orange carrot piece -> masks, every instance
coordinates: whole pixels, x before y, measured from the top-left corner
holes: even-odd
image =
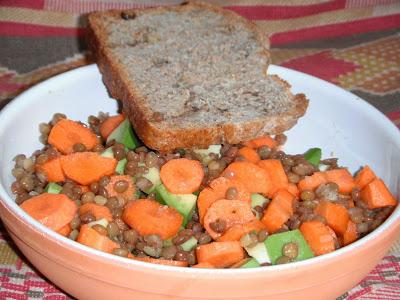
[[[227,230],[226,230],[222,236],[217,239],[221,242],[226,241],[239,241],[243,235],[244,235],[253,231],[258,232],[263,229],[265,229],[265,225],[260,221],[259,222],[258,218],[247,223],[242,224],[238,224],[233,226]]]
[[[88,224],[85,224],[81,226],[77,241],[78,242],[89,247],[105,252],[110,253],[116,248],[120,248],[119,244],[113,241],[106,236],[99,233],[95,230],[91,228]]]
[[[112,116],[108,118],[103,122],[100,125],[99,129],[100,133],[104,140],[106,140],[111,133],[123,122],[125,118],[124,115],[120,114],[118,115]]]
[[[219,238],[222,234],[213,230],[211,227],[211,224],[217,221],[225,221],[226,229],[238,224],[243,224],[251,221],[255,219],[251,209],[250,204],[239,200],[228,200],[222,199],[213,203],[209,208],[204,218],[204,227],[213,239]]]
[[[309,176],[305,176],[305,178],[299,181],[298,186],[300,192],[304,190],[314,190],[322,184],[326,183],[327,181],[327,179],[324,172],[315,172],[313,175]]]
[[[268,174],[264,169],[253,163],[245,161],[237,161],[232,163],[223,171],[222,176],[241,182],[250,193],[261,193],[266,195],[269,194],[272,187],[272,184]]]
[[[241,148],[240,148],[237,154],[238,156],[242,156],[244,159],[253,163],[258,163],[256,162],[260,161],[260,157],[258,153],[252,148],[245,146]]]
[[[81,216],[87,213],[91,213],[96,219],[97,220],[103,219],[104,218],[108,220],[106,221],[112,222],[113,218],[111,213],[108,207],[93,203],[85,203],[79,207],[79,215]]]
[[[397,204],[396,200],[382,180],[377,178],[371,182],[366,185],[361,191],[360,196],[363,201],[367,204],[370,209],[378,208],[388,206],[393,206]]]
[[[343,168],[341,169],[335,169],[326,171],[325,174],[328,183],[329,182],[333,182],[337,184],[339,188],[339,192],[345,194],[351,193],[351,192],[355,185],[355,183],[354,179],[351,174],[347,169]]]
[[[357,228],[356,224],[353,221],[349,220],[346,230],[343,235],[343,244],[346,245],[347,245],[357,240],[358,237]]]
[[[22,209],[32,217],[47,227],[55,231],[62,229],[65,225],[69,224],[74,217],[77,211],[77,207],[75,202],[63,194],[54,194],[44,193],[37,196],[35,196],[23,202],[20,206]]]
[[[61,119],[57,124],[53,126],[48,137],[48,143],[64,154],[68,154],[73,152],[73,146],[78,143],[85,145],[86,149],[90,150],[99,143],[97,136],[88,128],[74,121],[66,119]]]
[[[159,234],[164,240],[174,236],[178,232],[181,225],[182,225],[183,219],[182,215],[172,208],[162,205],[156,201],[145,199],[139,199],[141,200],[131,201],[125,208],[122,217],[123,221],[142,235],[155,234]]]
[[[217,268],[221,268],[228,267],[243,259],[245,257],[243,249],[238,241],[228,241],[226,242],[214,242],[207,244],[201,245],[196,248],[196,254],[198,263],[209,263]]]
[[[286,190],[290,192],[290,193],[296,197],[296,199],[299,198],[300,194],[300,192],[296,184],[292,183],[290,183],[286,186]]]
[[[251,195],[244,186],[243,184],[235,180],[224,177],[218,177],[211,182],[209,186],[205,188],[201,191],[197,200],[198,211],[199,215],[200,223],[203,224],[203,220],[207,210],[215,201],[226,198],[226,193],[229,188],[235,188],[237,192],[236,197],[232,200],[239,200],[251,203]]]
[[[164,164],[161,168],[160,173],[160,177],[162,182],[165,186],[169,192],[176,194],[189,194],[194,192],[198,190],[200,186],[204,176],[204,172],[202,166],[200,162],[196,160],[191,160],[184,158],[178,159],[173,159]]]
[[[48,182],[61,182],[65,181],[65,178],[64,173],[61,167],[60,158],[61,157],[56,157],[56,158],[49,160],[42,164],[36,164],[35,169],[36,167],[36,171],[38,171],[43,172],[46,176]]]
[[[191,268],[212,268],[212,269],[216,267],[210,263],[206,262],[201,262],[203,263],[199,263],[191,266],[193,267]]]
[[[277,146],[277,144],[276,140],[267,135],[257,138],[253,139],[243,143],[243,145],[250,147],[254,149],[255,149],[259,148],[263,146],[268,146],[269,148],[273,148]]]
[[[315,255],[320,255],[331,252],[335,250],[335,239],[329,227],[319,221],[307,221],[303,222],[299,229]]]
[[[105,187],[106,191],[107,190],[109,198],[110,197],[121,197],[126,201],[133,200],[135,197],[136,189],[132,177],[127,175],[115,175],[110,177],[110,181]],[[128,187],[124,192],[120,193],[117,192],[114,187],[117,182],[119,182],[120,181],[124,181],[128,183]]]
[[[354,208],[355,206],[354,201],[351,199],[349,199],[348,202],[348,207],[350,208]]]
[[[289,219],[293,214],[293,209],[295,198],[291,193],[284,189],[280,189],[274,196],[271,202],[267,207],[264,212],[264,214],[261,220],[264,224],[269,234],[273,233],[280,229]]]
[[[188,265],[189,264],[185,261],[178,261],[172,260],[160,259],[149,257],[142,257],[130,256],[132,259],[150,263],[163,265],[181,267],[187,267]]]
[[[64,226],[58,230],[57,229],[57,233],[58,233],[64,236],[68,236],[70,234],[71,230],[71,228],[69,224],[67,224]]]
[[[117,159],[111,158],[103,157],[96,153],[92,152],[77,152],[61,157],[61,166],[66,176],[82,185],[88,185],[99,180],[103,176],[110,175],[114,173],[117,163]]]
[[[355,179],[355,184],[359,189],[363,189],[367,184],[373,181],[376,177],[375,173],[372,170],[368,165],[366,165],[356,174]]]
[[[349,219],[349,215],[347,210],[344,206],[327,201],[321,201],[314,210],[314,213],[323,216],[326,220],[328,226],[334,230],[336,234],[341,235],[345,233],[348,223]]]
[[[276,159],[270,159],[266,160],[262,160],[258,162],[258,166],[259,166],[265,170],[268,174],[271,181],[271,185],[272,187],[268,195],[267,196],[271,198],[278,190],[284,188],[289,184],[287,175],[286,174],[283,168],[283,166],[280,160]]]

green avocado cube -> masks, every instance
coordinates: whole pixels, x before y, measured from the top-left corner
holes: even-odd
[[[311,148],[304,154],[304,158],[313,165],[316,166],[318,166],[320,162],[322,154],[322,152],[320,148]]]
[[[156,199],[161,199],[160,202],[165,204],[177,210],[184,218],[182,226],[186,225],[188,221],[190,221],[192,213],[196,206],[197,200],[197,196],[193,194],[175,194],[171,193],[167,190],[163,184],[159,184],[155,189],[156,193]]]
[[[61,186],[58,184],[53,182],[49,182],[46,187],[45,190],[46,193],[57,194],[59,194],[62,190],[62,186]]]
[[[272,264],[276,264],[276,260],[283,255],[282,251],[285,244],[290,243],[296,243],[298,247],[298,256],[292,260],[294,261],[298,261],[314,257],[314,255],[308,244],[299,229],[294,230],[270,235],[264,242],[266,246]]]
[[[150,193],[154,192],[156,187],[161,184],[160,173],[159,169],[156,168],[156,167],[153,167],[149,168],[147,173],[146,173],[141,176],[149,180],[152,184],[152,186],[146,191],[145,192],[149,194]]]
[[[135,134],[129,119],[125,119],[118,127],[111,132],[107,139],[107,143],[112,142],[110,141],[115,140],[116,142],[124,144],[127,148],[133,150],[138,147],[140,143]]]
[[[260,267],[260,265],[257,261],[256,259],[252,258],[249,259],[242,264],[239,268],[253,268]]]
[[[125,167],[127,163],[127,159],[125,158],[121,159],[123,160],[118,161],[115,171],[117,173],[121,175],[123,175],[125,170]]]
[[[264,204],[270,200],[268,199],[262,195],[257,193],[255,193],[251,195],[251,207],[254,208],[257,206],[259,206],[263,207]]]

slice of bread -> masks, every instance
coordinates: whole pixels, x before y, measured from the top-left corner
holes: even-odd
[[[254,24],[232,12],[208,4],[191,2],[185,5],[135,10],[97,12],[89,15],[89,43],[94,53],[105,84],[111,96],[123,102],[123,111],[130,119],[138,135],[148,147],[162,151],[190,147],[202,147],[219,143],[237,143],[265,134],[278,134],[292,127],[306,111],[308,101],[303,94],[294,95],[289,91],[290,85],[276,76],[267,76],[266,71],[269,64],[269,41]]]

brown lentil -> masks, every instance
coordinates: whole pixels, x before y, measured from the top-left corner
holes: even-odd
[[[105,187],[101,186],[100,186],[98,191],[98,195],[103,196],[101,197],[107,198],[109,197],[108,192]]]
[[[227,189],[225,197],[228,200],[233,200],[237,198],[238,194],[238,192],[236,188],[235,187],[231,187]]]
[[[221,219],[217,219],[216,221],[210,223],[209,225],[212,230],[218,233],[222,233],[225,232],[227,224],[226,225],[226,221]]]
[[[292,262],[290,261],[292,260],[288,257],[286,256],[282,256],[278,258],[275,262],[277,264],[284,264]]]
[[[306,201],[310,201],[315,199],[315,193],[313,191],[309,190],[303,190],[300,195],[301,200]]]
[[[72,240],[76,240],[79,234],[79,231],[76,229],[75,229],[71,231],[68,237],[68,238]]]
[[[188,253],[182,250],[178,250],[176,254],[175,255],[174,259],[178,261],[188,261]]]
[[[264,242],[268,236],[268,232],[264,229],[263,229],[259,231],[257,235],[258,242]]]
[[[292,183],[297,184],[301,179],[301,177],[297,174],[292,172],[288,172],[287,174],[289,182]]]
[[[99,184],[96,182],[92,182],[94,183],[91,183],[89,187],[92,192],[96,194],[97,194],[97,193],[99,189]]]
[[[48,159],[48,155],[46,154],[40,154],[36,159],[35,163],[40,165],[45,163],[45,161],[46,163]]]
[[[241,237],[240,242],[241,246],[244,247],[248,247],[250,248],[255,246],[258,242],[258,237],[256,233],[255,232],[251,232],[246,234],[245,234]]]
[[[97,153],[99,152],[103,152],[105,149],[103,145],[99,144],[98,144],[94,146],[92,150],[93,152],[97,152]]]
[[[152,186],[153,185],[151,181],[146,178],[142,177],[139,177],[136,182],[136,184],[137,188],[143,191],[145,191],[149,190]]]
[[[284,134],[279,134],[275,136],[275,139],[278,144],[279,145],[283,145],[285,144],[287,140],[287,136]]]
[[[116,182],[115,183],[113,187],[115,191],[115,192],[119,193],[123,193],[128,189],[129,185],[129,183],[125,180],[119,180]]]
[[[196,264],[197,259],[196,258],[195,252],[194,250],[190,250],[192,251],[188,252],[188,256],[187,260],[189,265],[193,265]]]
[[[99,205],[105,205],[107,202],[107,198],[104,197],[99,195],[96,195],[94,198],[94,202]]]
[[[125,242],[126,241],[128,243],[135,244],[137,241],[139,237],[139,234],[133,229],[128,229],[123,232],[123,237]]]
[[[118,235],[119,233],[120,235],[120,230],[117,224],[113,222],[110,222],[107,226],[108,235],[111,239],[112,238]]]
[[[123,257],[127,257],[128,255],[128,250],[123,248],[116,248],[111,252],[115,255]]]
[[[212,240],[211,236],[208,233],[204,232],[206,233],[202,233],[198,239],[198,243],[201,245],[210,243]]]
[[[176,246],[174,245],[167,247],[162,249],[161,254],[161,256],[165,259],[173,259],[175,256],[178,250]]]
[[[111,210],[112,210],[118,207],[119,206],[119,202],[117,198],[115,197],[112,197],[108,198],[106,203],[105,206],[107,207]]]
[[[81,196],[81,200],[83,204],[88,203],[94,202],[95,194],[92,192],[86,192]]]
[[[87,150],[85,145],[81,143],[77,143],[73,145],[73,151],[76,152],[85,152]]]
[[[108,232],[106,228],[103,226],[99,224],[96,224],[92,226],[92,229],[96,230],[99,234],[106,236],[107,236]]]
[[[82,223],[86,224],[92,222],[96,220],[92,213],[88,212],[86,213],[81,215],[80,218]]]
[[[148,255],[152,257],[158,258],[159,257],[160,257],[162,249],[161,248],[157,248],[146,245],[146,246],[143,247],[143,251]]]
[[[146,166],[146,167],[150,168],[152,167],[156,167],[158,164],[158,156],[153,152],[148,152],[145,158],[144,162]]]
[[[330,183],[322,184],[316,189],[315,193],[317,198],[329,200],[327,201],[337,201],[338,199],[339,193],[338,195],[339,188],[337,184],[332,182],[328,182]]]
[[[288,243],[287,243],[283,246],[282,251],[283,256],[285,256],[291,259],[295,259],[298,255],[298,246],[296,243],[292,242]]]
[[[300,176],[312,175],[314,171],[314,166],[308,163],[301,163],[293,167],[292,168],[292,172]]]
[[[69,224],[72,230],[74,229],[78,229],[79,228],[81,224],[81,220],[79,216],[75,216],[71,221],[70,224]]]
[[[99,181],[99,186],[101,187],[103,187],[107,186],[110,181],[110,178],[108,176],[105,176],[101,177]]]
[[[263,146],[259,148],[258,147],[257,151],[261,159],[265,159],[269,158],[269,157],[271,153],[271,148],[270,148],[267,146]]]

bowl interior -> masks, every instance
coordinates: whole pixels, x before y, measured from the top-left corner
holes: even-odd
[[[287,80],[292,86],[292,91],[296,93],[305,93],[310,101],[309,109],[304,117],[300,119],[297,125],[287,133],[289,139],[284,149],[288,153],[302,153],[312,147],[320,147],[323,151],[323,157],[338,157],[340,165],[349,167],[350,171],[354,173],[361,165],[369,164],[375,171],[389,186],[398,199],[400,192],[400,132],[388,119],[371,106],[358,97],[321,80],[298,72],[275,66],[271,66],[268,73],[277,74]],[[12,160],[15,155],[21,153],[29,155],[35,150],[42,147],[39,141],[38,123],[49,121],[54,113],[59,112],[66,114],[69,118],[86,122],[88,115],[96,115],[99,111],[117,113],[118,103],[110,98],[102,82],[101,77],[96,66],[92,65],[74,70],[60,75],[34,87],[20,96],[0,112],[0,197],[10,206],[16,208],[10,189],[12,181],[11,170],[13,166]]]

